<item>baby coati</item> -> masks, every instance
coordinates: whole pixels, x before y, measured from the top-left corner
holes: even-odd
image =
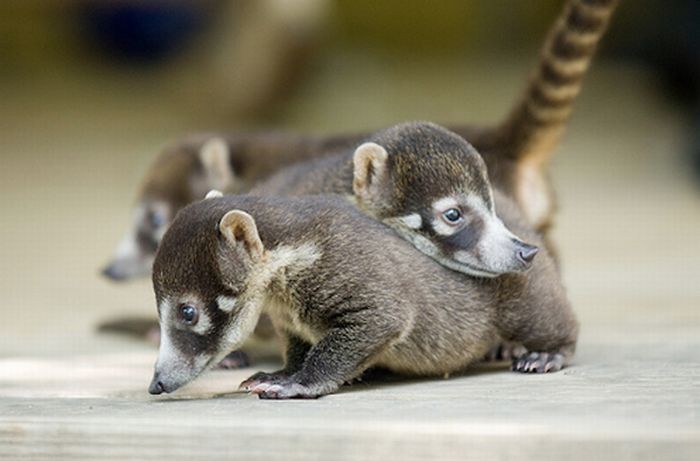
[[[189,136],[178,142],[166,147],[149,169],[144,180],[133,212],[131,229],[118,246],[111,261],[103,270],[103,274],[113,280],[125,280],[135,277],[149,274],[158,244],[178,210],[192,202],[201,199],[208,190],[217,189],[232,193],[240,193],[249,189],[254,182],[291,163],[314,157],[320,152],[331,152],[337,149],[350,147],[361,139],[350,136],[335,138],[313,138],[299,135],[278,133],[254,134],[240,134],[203,133]]]
[[[462,126],[452,127],[453,131],[469,140],[484,157],[492,183],[515,200],[530,223],[544,235],[551,222],[554,209],[554,200],[547,174],[548,161],[565,127],[589,65],[619,0],[569,0],[547,36],[531,78],[520,100],[502,122],[490,127]],[[217,188],[233,193],[245,191],[252,180],[264,177],[278,168],[294,162],[357,146],[373,136],[368,133],[322,138],[262,133],[257,135],[230,135],[224,140],[203,136],[181,142],[165,152],[149,171],[137,203],[132,230],[119,246],[113,260],[103,272],[112,279],[124,279],[148,273],[159,241],[178,209],[202,196],[204,189]]]
[[[448,267],[473,276],[493,277],[501,274],[526,270],[538,251],[536,247],[526,244],[508,230],[496,213],[499,207],[495,202],[484,161],[477,151],[461,137],[439,126],[425,122],[400,124],[375,135],[356,149],[290,167],[250,190],[250,194],[281,196],[335,193],[351,197],[361,209],[394,229],[421,251]]]
[[[522,342],[531,352],[515,361],[515,369],[524,372],[557,371],[566,365],[574,351],[578,326],[558,278],[555,266],[544,247],[527,272],[492,278],[474,278],[445,268],[419,252],[389,228],[362,213],[344,199],[328,195],[288,198],[233,196],[206,199],[182,209],[164,237],[154,263],[153,280],[162,332],[159,354],[149,392],[156,394],[177,390],[240,345],[252,331],[261,313],[268,313],[286,342],[286,367],[275,373],[256,373],[242,385],[263,398],[311,398],[334,392],[341,384],[360,375],[367,367],[378,366],[403,374],[433,376],[459,371],[483,356],[491,346],[504,339]],[[531,243],[540,244],[540,237],[522,217],[517,206],[505,197],[499,197],[503,220]]]

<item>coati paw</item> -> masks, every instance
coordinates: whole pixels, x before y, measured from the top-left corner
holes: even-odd
[[[284,380],[288,377],[284,370],[280,370],[272,373],[260,372],[256,373],[245,380],[239,385],[239,390],[257,393],[256,389],[262,390],[271,385]]]
[[[482,360],[486,362],[494,362],[512,360],[527,354],[527,349],[519,343],[509,342],[502,342],[491,349]]]
[[[513,360],[511,370],[523,373],[540,373],[555,372],[561,370],[564,366],[564,356],[560,353],[531,352]]]
[[[323,393],[301,384],[289,381],[266,385],[261,388],[255,388],[252,392],[258,395],[260,399],[270,399],[274,400],[283,399],[312,399],[320,397]]]
[[[227,355],[217,366],[216,368],[223,369],[235,369],[244,368],[250,366],[250,360],[248,356],[244,351],[240,350],[236,350]]]

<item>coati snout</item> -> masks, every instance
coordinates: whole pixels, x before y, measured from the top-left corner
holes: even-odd
[[[153,379],[149,389],[151,395],[174,391],[193,379],[210,366],[217,363],[230,352],[239,347],[253,331],[260,315],[260,303],[250,301],[256,295],[255,288],[248,284],[250,272],[263,257],[264,251],[253,220],[246,212],[230,211],[217,223],[210,224],[219,232],[201,232],[201,227],[197,229],[180,228],[177,232],[167,232],[153,268],[153,279],[161,328],[161,342]]]
[[[492,189],[482,157],[467,141],[452,132],[432,123],[422,122],[398,125],[378,135],[374,140],[357,147],[353,159],[354,172],[353,189],[359,206],[396,230],[423,252],[450,268],[473,276],[492,277],[507,273],[524,271],[529,267],[537,252],[537,248],[524,242],[508,230],[496,213]]]

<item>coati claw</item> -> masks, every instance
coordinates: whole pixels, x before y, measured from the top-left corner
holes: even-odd
[[[299,399],[309,399],[318,398],[322,393],[312,391],[310,388],[300,384],[292,382],[287,382],[285,383],[281,383],[269,385],[262,392],[256,392],[260,399],[269,399],[273,400],[282,399],[290,399],[294,398]]]
[[[513,360],[511,370],[523,373],[540,373],[555,372],[561,370],[564,366],[564,356],[560,353],[531,352]]]
[[[287,374],[283,369],[272,373],[260,372],[254,374],[242,382],[239,386],[239,390],[241,390],[256,393],[255,389],[263,384],[270,385],[281,381],[287,378]]]
[[[312,388],[295,382],[283,369],[272,373],[258,372],[240,384],[239,390],[247,391],[258,396],[261,399],[316,398],[326,393],[319,390],[313,392]]]
[[[264,392],[273,385],[270,383],[266,383],[262,382],[264,383],[257,383],[252,385],[249,389],[251,393],[260,395],[260,394]]]
[[[236,350],[227,355],[217,366],[217,368],[222,369],[234,369],[245,368],[250,366],[250,360],[248,356],[244,351],[240,350]]]

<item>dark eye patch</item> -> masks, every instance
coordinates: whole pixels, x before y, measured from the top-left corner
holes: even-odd
[[[449,236],[439,236],[441,245],[449,252],[460,251],[472,251],[477,245],[482,236],[484,228],[484,222],[478,218],[472,218],[462,229]]]

